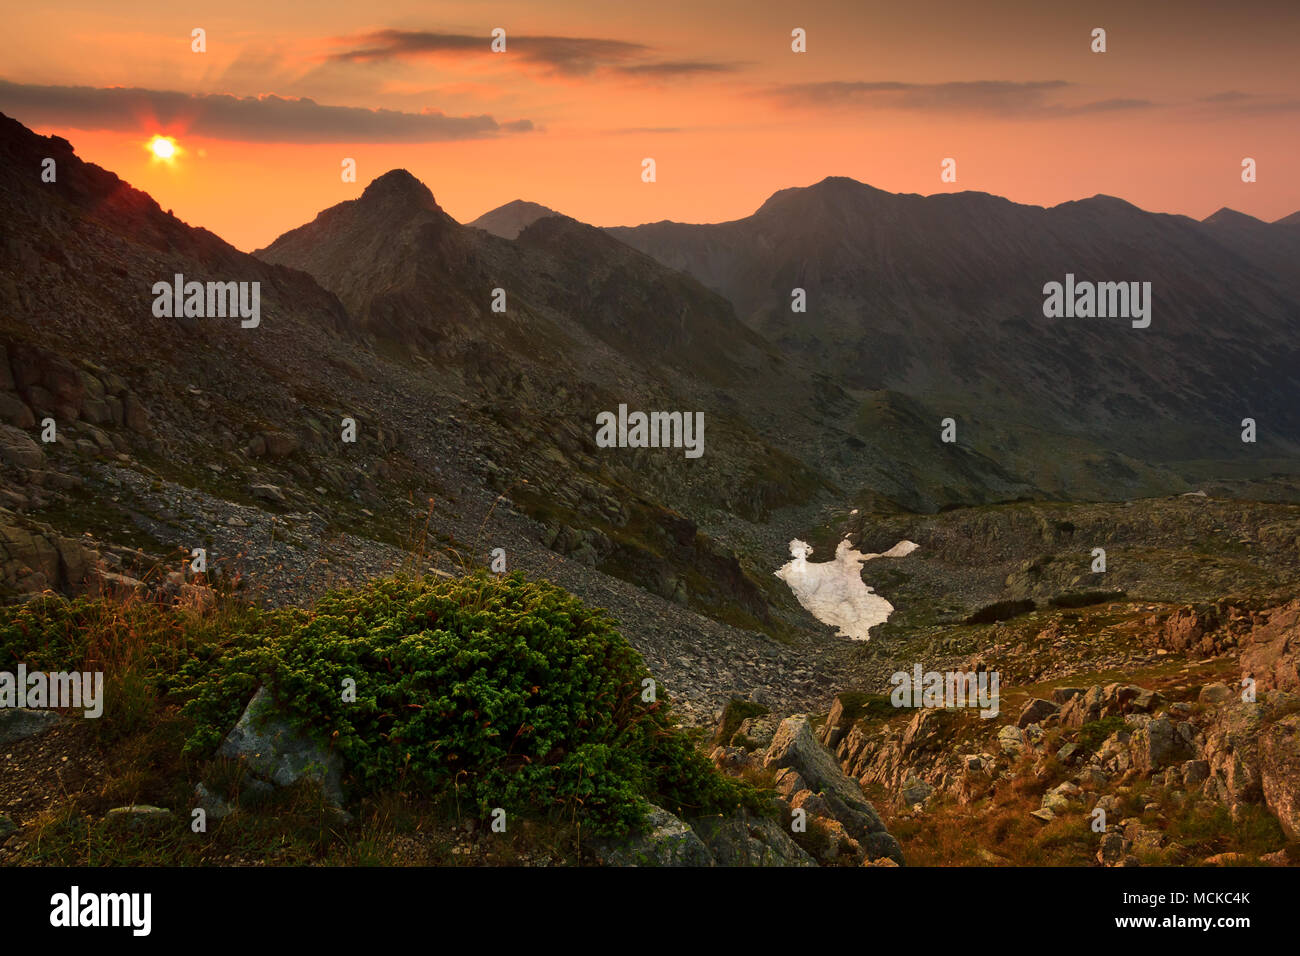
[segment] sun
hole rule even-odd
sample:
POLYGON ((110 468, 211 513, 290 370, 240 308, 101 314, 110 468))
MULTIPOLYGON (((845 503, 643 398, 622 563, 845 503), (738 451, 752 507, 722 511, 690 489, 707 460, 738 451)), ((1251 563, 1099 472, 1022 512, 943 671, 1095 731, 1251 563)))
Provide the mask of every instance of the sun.
POLYGON ((179 150, 175 140, 171 137, 156 135, 147 143, 147 148, 152 154, 154 158, 166 162, 171 162, 176 156, 179 150))

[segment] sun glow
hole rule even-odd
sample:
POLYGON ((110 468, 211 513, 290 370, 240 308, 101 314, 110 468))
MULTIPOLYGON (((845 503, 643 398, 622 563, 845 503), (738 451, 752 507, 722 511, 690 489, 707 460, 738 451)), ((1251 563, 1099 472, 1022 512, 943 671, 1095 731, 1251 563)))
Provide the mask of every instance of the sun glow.
POLYGON ((175 141, 172 137, 156 136, 147 143, 147 148, 152 154, 154 158, 166 162, 172 162, 179 151, 175 141))

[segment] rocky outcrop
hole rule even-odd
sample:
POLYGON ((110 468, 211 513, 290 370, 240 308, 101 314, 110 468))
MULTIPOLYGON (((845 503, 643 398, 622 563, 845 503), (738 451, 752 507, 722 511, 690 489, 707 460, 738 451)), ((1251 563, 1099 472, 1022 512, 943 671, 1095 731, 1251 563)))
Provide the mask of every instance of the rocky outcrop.
POLYGON ((79 540, 61 535, 48 526, 22 518, 0 507, 0 591, 7 590, 21 595, 39 593, 49 589, 79 591, 92 581, 100 560, 100 554, 79 540))
POLYGON ((1278 690, 1293 691, 1300 690, 1300 599, 1269 611, 1266 622, 1252 629, 1241 641, 1240 663, 1244 676, 1255 679, 1257 691, 1278 690))
MULTIPOLYGON (((850 836, 859 843, 869 859, 888 857, 902 863, 902 851, 896 840, 888 833, 882 820, 863 794, 858 783, 846 775, 830 752, 817 740, 807 715, 794 715, 782 721, 764 758, 764 766, 774 770, 793 769, 805 783, 807 790, 801 792, 820 799, 817 816, 827 816, 841 824, 850 836)), ((800 800, 797 793, 792 804, 800 800)))
POLYGON ((1292 840, 1300 840, 1300 714, 1293 714, 1269 724, 1260 736, 1258 750, 1260 783, 1264 799, 1270 809, 1277 817, 1284 830, 1292 840))

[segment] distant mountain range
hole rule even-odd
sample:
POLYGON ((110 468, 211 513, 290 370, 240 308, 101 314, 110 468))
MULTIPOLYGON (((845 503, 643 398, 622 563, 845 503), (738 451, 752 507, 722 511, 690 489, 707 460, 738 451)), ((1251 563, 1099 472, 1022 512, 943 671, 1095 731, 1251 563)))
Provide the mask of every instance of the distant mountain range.
POLYGON ((1240 454, 1240 420, 1248 416, 1267 424, 1269 455, 1294 455, 1300 432, 1296 369, 1300 350, 1300 231, 1293 216, 1272 225, 1224 210, 1202 223, 1185 217, 1147 213, 1119 199, 1101 196, 1044 209, 973 192, 927 196, 889 194, 849 179, 830 178, 809 187, 779 191, 748 218, 709 226, 665 222, 608 230, 610 234, 695 277, 733 302, 741 319, 791 355, 801 355, 851 387, 897 389, 959 418, 970 414, 1085 437, 1144 458, 1186 459, 1240 454), (1043 285, 1069 276, 1092 282, 1150 281, 1154 305, 1150 328, 1134 329, 1124 320, 1045 318, 1043 285), (793 288, 807 290, 807 313, 790 311, 793 288))

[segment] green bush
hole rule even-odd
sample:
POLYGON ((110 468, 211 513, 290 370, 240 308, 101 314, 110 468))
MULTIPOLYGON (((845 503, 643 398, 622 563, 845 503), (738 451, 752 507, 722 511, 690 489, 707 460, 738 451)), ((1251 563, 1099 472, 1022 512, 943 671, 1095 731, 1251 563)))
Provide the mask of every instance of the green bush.
POLYGON ((312 610, 284 609, 254 619, 214 661, 196 660, 181 672, 186 712, 196 723, 186 749, 202 754, 214 750, 260 683, 269 686, 280 712, 297 728, 338 750, 354 787, 361 792, 414 787, 436 794, 452 791, 477 803, 482 811, 499 806, 510 812, 565 813, 605 835, 623 832, 643 818, 647 799, 678 813, 728 812, 740 805, 760 806, 756 791, 720 775, 673 723, 666 702, 642 702, 643 682, 650 676, 636 651, 623 640, 606 617, 552 584, 480 574, 458 579, 385 579, 325 596, 312 610), (344 701, 345 680, 355 680, 355 701, 344 701))
POLYGON ((1090 753, 1094 752, 1114 733, 1127 729, 1127 725, 1122 715, 1110 715, 1099 719, 1086 722, 1080 728, 1076 737, 1075 742, 1085 747, 1090 753))

